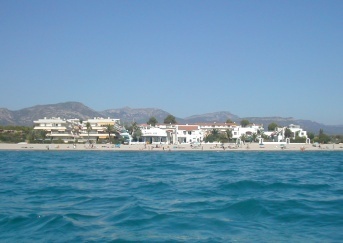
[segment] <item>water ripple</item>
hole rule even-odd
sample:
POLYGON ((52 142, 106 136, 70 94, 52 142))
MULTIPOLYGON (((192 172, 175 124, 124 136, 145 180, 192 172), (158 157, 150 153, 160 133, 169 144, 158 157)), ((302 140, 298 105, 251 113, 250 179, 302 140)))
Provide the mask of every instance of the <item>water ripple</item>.
POLYGON ((48 151, 36 152, 0 151, 0 172, 0 202, 0 242, 29 242, 33 241, 52 242, 84 241, 91 242, 141 241, 146 242, 249 242, 253 241, 272 242, 339 242, 343 237, 342 229, 343 225, 343 157, 341 152, 316 152, 310 153, 288 152, 241 152, 227 153, 205 152, 155 153, 133 152, 62 152, 48 151))

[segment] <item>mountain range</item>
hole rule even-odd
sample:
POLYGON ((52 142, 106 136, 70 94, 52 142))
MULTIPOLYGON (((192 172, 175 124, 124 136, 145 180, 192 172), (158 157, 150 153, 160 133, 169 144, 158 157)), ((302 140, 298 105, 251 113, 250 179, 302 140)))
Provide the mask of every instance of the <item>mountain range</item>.
MULTIPOLYGON (((119 118, 123 124, 135 122, 140 123, 146 123, 153 115, 161 124, 170 113, 161 109, 155 108, 135 108, 125 107, 117 109, 110 109, 102 111, 96 111, 79 102, 66 102, 54 104, 39 105, 14 111, 4 108, 0 108, 0 125, 14 125, 33 126, 33 121, 46 117, 77 118, 84 120, 95 117, 104 117, 119 118)), ((300 125, 303 129, 317 134, 319 129, 323 129, 326 134, 343 134, 343 125, 327 125, 312 121, 292 118, 274 117, 244 117, 242 118, 227 111, 217 112, 195 115, 184 118, 180 118, 176 117, 176 121, 180 124, 190 124, 208 122, 206 123, 219 122, 224 122, 229 119, 238 124, 242 119, 246 119, 255 124, 263 124, 266 130, 269 124, 273 122, 281 126, 286 126, 292 124, 300 125)))

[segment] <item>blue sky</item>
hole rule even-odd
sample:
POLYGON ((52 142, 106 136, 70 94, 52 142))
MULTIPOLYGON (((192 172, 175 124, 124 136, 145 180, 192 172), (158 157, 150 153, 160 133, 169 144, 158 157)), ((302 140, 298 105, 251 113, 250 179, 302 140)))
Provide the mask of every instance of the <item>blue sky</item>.
POLYGON ((343 124, 343 1, 211 1, 62 1, 29 1, 1 0, 0 5, 0 76, 1 87, 0 107, 16 110, 40 104, 50 104, 69 101, 78 101, 98 111, 127 106, 134 108, 160 108, 178 117, 217 111, 228 111, 241 117, 254 116, 278 116, 312 120, 326 124, 343 124))

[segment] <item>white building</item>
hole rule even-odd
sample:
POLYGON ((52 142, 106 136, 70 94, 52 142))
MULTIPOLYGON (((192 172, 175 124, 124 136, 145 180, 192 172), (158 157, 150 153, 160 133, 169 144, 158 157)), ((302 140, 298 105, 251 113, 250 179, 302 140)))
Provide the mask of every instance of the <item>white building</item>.
POLYGON ((229 128, 231 130, 238 125, 234 124, 236 123, 220 123, 215 122, 211 123, 200 123, 198 124, 200 129, 204 132, 204 136, 206 136, 211 133, 213 129, 215 129, 222 133, 226 132, 229 128))
POLYGON ((186 124, 188 125, 176 125, 175 127, 175 131, 173 131, 173 141, 176 141, 173 143, 179 143, 177 144, 186 143, 200 143, 202 142, 204 137, 204 133, 200 128, 198 125, 190 125, 186 124))
POLYGON ((232 138, 235 139, 241 138, 242 134, 247 137, 257 134, 264 130, 262 125, 251 124, 246 127, 242 127, 234 123, 202 123, 189 125, 189 124, 184 125, 172 124, 158 124, 154 127, 144 124, 140 126, 142 133, 142 138, 144 142, 155 144, 166 144, 199 143, 203 142, 204 138, 208 135, 215 129, 220 133, 224 133, 228 130, 232 130, 232 138))
POLYGON ((301 128, 300 127, 299 125, 298 125, 291 124, 287 127, 291 130, 293 139, 295 139, 298 134, 299 137, 303 137, 307 138, 307 132, 305 131, 301 128))
POLYGON ((86 120, 82 122, 82 129, 80 133, 80 136, 88 140, 98 141, 100 139, 108 139, 109 137, 109 133, 107 130, 108 125, 112 125, 114 130, 110 133, 111 138, 113 138, 116 136, 115 133, 120 133, 122 132, 122 128, 120 125, 120 119, 105 118, 99 117, 94 117, 94 118, 86 120), (90 129, 88 132, 87 123, 91 124, 90 125, 90 129), (89 138, 88 136, 89 133, 89 138))
MULTIPOLYGON (((308 139, 307 132, 304 130, 298 125, 290 124, 289 126, 285 127, 278 127, 273 131, 264 132, 264 135, 268 136, 268 137, 273 139, 273 142, 284 142, 289 143, 290 141, 290 139, 295 139, 297 136, 302 137, 306 139, 306 143, 310 143, 310 140, 308 139), (286 129, 289 129, 291 132, 291 136, 290 138, 286 138, 286 129)), ((263 138, 260 142, 262 141, 263 143, 263 138)))
POLYGON ((254 134, 258 135, 259 134, 263 131, 263 125, 250 124, 246 127, 238 126, 233 127, 232 132, 233 139, 238 139, 242 137, 242 136, 249 137, 253 136, 254 134))
POLYGON ((52 139, 72 140, 74 138, 71 132, 71 125, 75 124, 71 124, 66 120, 59 117, 55 117, 49 118, 44 117, 43 119, 39 119, 35 121, 33 121, 35 125, 34 130, 46 131, 46 136, 52 139))
MULTIPOLYGON (((33 121, 35 125, 33 130, 41 130, 46 132, 46 136, 53 140, 60 139, 65 142, 72 141, 84 142, 88 140, 88 139, 96 141, 99 139, 108 139, 107 125, 113 125, 113 127, 116 132, 120 133, 121 129, 120 124, 119 126, 120 121, 119 119, 103 118, 97 118, 89 119, 80 123, 80 119, 62 119, 59 117, 45 118, 43 119, 38 119, 37 121, 33 121), (91 126, 89 132, 87 129, 87 123, 89 122, 91 126)), ((115 137, 114 130, 113 132, 110 137, 115 137)))
POLYGON ((145 143, 152 144, 169 144, 170 142, 169 138, 168 140, 167 132, 166 130, 158 127, 154 127, 149 125, 141 125, 140 127, 141 129, 143 142, 145 143))
POLYGON ((144 142, 152 144, 170 144, 193 143, 198 143, 202 142, 204 137, 204 133, 198 125, 187 125, 165 124, 159 124, 155 127, 145 124, 140 126, 142 133, 142 138, 144 142))

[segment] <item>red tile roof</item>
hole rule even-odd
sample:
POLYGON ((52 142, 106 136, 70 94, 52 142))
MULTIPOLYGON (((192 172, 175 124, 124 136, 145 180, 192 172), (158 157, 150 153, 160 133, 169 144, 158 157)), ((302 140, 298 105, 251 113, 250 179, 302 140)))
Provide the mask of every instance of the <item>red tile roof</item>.
POLYGON ((178 130, 192 131, 197 130, 199 129, 197 125, 179 125, 178 128, 178 130))

